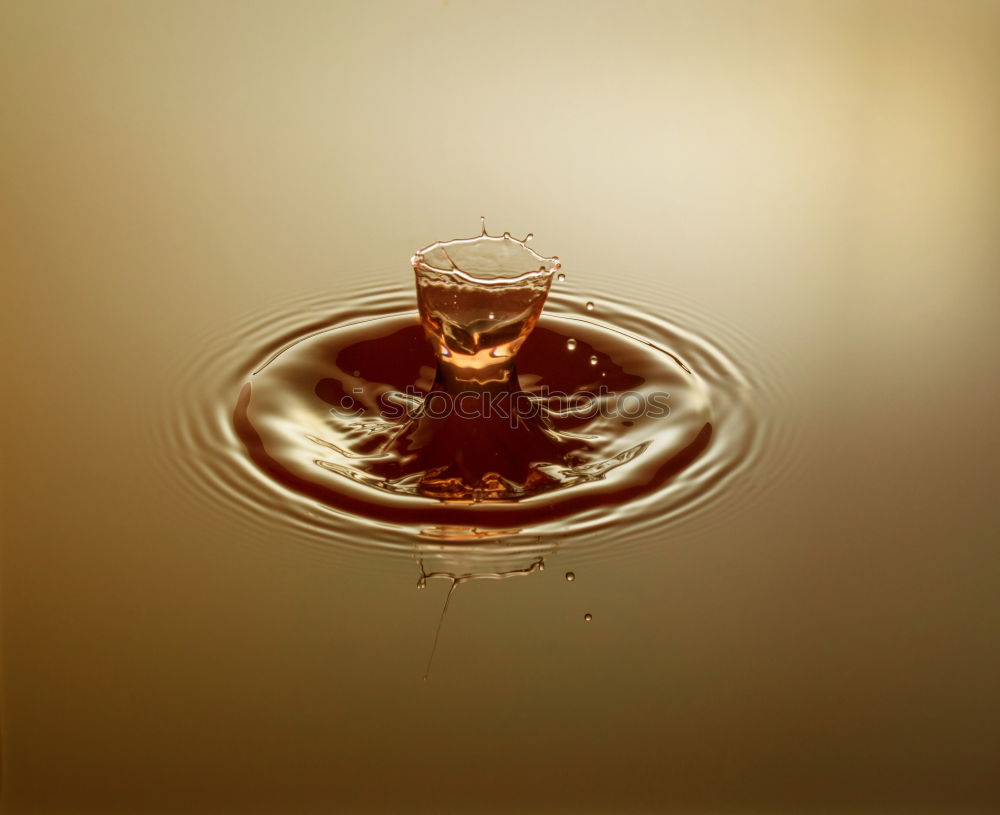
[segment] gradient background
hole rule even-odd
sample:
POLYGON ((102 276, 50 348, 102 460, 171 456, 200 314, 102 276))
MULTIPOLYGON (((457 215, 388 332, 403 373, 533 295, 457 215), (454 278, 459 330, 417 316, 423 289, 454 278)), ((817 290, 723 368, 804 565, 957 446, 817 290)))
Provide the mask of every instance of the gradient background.
POLYGON ((0 2, 0 269, 2 273, 3 797, 4 812, 1000 812, 1000 515, 997 504, 1000 278, 1000 6, 997 2, 236 2, 0 2), (749 337, 790 398, 780 417, 798 430, 798 465, 735 515, 586 567, 568 587, 569 554, 532 578, 467 585, 455 597, 432 682, 419 681, 445 584, 415 593, 413 564, 327 557, 277 540, 249 543, 221 514, 180 503, 155 466, 149 425, 162 421, 164 380, 204 325, 230 325, 273 300, 334 287, 372 269, 408 280, 408 255, 430 241, 473 233, 485 213, 493 231, 536 232, 538 251, 559 254, 583 302, 594 290, 673 291, 749 337))

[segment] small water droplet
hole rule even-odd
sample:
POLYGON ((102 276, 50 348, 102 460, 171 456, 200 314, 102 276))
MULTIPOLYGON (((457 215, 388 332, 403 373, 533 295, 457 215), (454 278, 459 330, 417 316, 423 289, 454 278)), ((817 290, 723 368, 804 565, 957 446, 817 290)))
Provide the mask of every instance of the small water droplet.
POLYGON ((565 573, 565 578, 567 582, 572 582, 574 581, 576 577, 574 572, 570 571, 569 571, 565 573))
POLYGON ((567 349, 571 351, 575 350, 577 346, 576 340, 571 338, 567 340, 566 345, 567 349))
POLYGON ((588 312, 592 312, 593 311, 595 307, 593 302, 592 301, 588 301, 585 306, 585 307, 588 312))
POLYGON ((488 316, 491 320, 495 319, 495 313, 491 311, 488 316))
POLYGON ((360 377, 361 373, 360 370, 354 370, 353 372, 353 376, 356 377, 360 377))
POLYGON ((598 358, 595 354, 590 357, 590 364, 596 366, 598 363, 598 358))
POLYGON ((566 277, 565 273, 559 273, 557 276, 557 282, 564 282, 566 278, 566 277))
POLYGON ((588 622, 592 620, 593 618, 592 614, 590 613, 585 613, 584 616, 584 620, 588 622))
POLYGON ((418 580, 416 587, 418 589, 422 589, 426 588, 427 582, 425 576, 421 575, 421 576, 418 580))

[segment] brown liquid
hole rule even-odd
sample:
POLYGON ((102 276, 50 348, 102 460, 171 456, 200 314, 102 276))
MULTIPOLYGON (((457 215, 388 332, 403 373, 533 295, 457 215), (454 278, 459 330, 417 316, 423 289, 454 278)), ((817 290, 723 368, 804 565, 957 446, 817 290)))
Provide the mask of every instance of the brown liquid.
POLYGON ((516 355, 538 321, 550 287, 553 273, 561 267, 557 258, 545 258, 527 247, 527 239, 519 242, 507 233, 500 237, 488 236, 483 220, 483 233, 475 238, 433 244, 413 257, 418 307, 427 335, 438 357, 438 374, 443 387, 489 385, 514 382, 513 365, 516 355))
POLYGON ((520 498, 443 500, 420 494, 419 479, 390 482, 373 475, 370 468, 397 466, 371 457, 370 437, 390 427, 378 404, 401 384, 413 383, 416 403, 434 387, 434 354, 413 309, 413 289, 359 283, 274 304, 196 343, 197 354, 171 373, 170 415, 156 461, 179 491, 207 510, 223 513, 250 540, 270 541, 275 537, 338 557, 360 557, 373 563, 387 556, 422 560, 431 572, 489 575, 515 570, 571 544, 576 557, 601 557, 669 535, 675 540, 723 522, 767 486, 752 475, 765 459, 770 476, 790 466, 794 425, 772 420, 789 395, 772 390, 777 379, 758 360, 739 335, 701 313, 679 308, 675 299, 653 311, 672 315, 670 322, 636 309, 610 292, 590 291, 597 308, 588 313, 583 299, 556 288, 549 294, 544 315, 516 359, 518 384, 531 395, 583 386, 590 391, 617 374, 610 362, 643 383, 631 390, 669 392, 669 414, 658 420, 574 416, 571 410, 549 415, 587 464, 545 467, 561 484, 520 498), (686 467, 678 459, 676 473, 656 474, 693 442, 708 422, 712 437, 686 467), (402 332, 391 354, 380 354, 381 340, 402 332), (563 349, 545 331, 564 337, 563 349))
MULTIPOLYGON (((541 464, 572 465, 581 442, 558 434, 544 410, 521 390, 516 370, 516 356, 538 321, 558 260, 543 258, 507 235, 497 238, 486 235, 484 221, 481 237, 435 245, 413 257, 418 304, 425 335, 436 355, 434 384, 413 419, 384 442, 382 450, 391 455, 368 470, 390 482, 418 475, 417 492, 427 497, 454 500, 496 500, 522 497, 556 487, 560 481, 539 468, 541 464), (440 269, 431 264, 447 262, 448 268, 440 269)), ((393 354, 391 343, 378 353, 393 354)))
MULTIPOLYGON (((622 335, 562 319, 537 326, 518 356, 519 383, 543 382, 551 389, 573 394, 605 387, 610 394, 648 390, 652 384, 671 394, 671 413, 665 417, 608 418, 549 413, 509 424, 505 418, 469 419, 458 416, 385 419, 392 409, 389 394, 410 389, 427 398, 445 388, 435 373, 435 356, 420 324, 406 315, 321 333, 296 343, 269 363, 243 388, 234 416, 236 431, 254 462, 281 485, 343 511, 395 523, 476 526, 519 526, 548 521, 602 505, 611 506, 657 489, 705 450, 712 436, 709 408, 691 375, 667 355, 622 335), (667 427, 675 435, 667 449, 650 451, 650 446, 667 427), (311 417, 289 432, 288 417, 311 417), (612 472, 624 464, 622 476, 612 472)), ((503 385, 512 400, 531 397, 519 388, 503 385)), ((497 388, 484 388, 481 397, 496 396, 497 388)))
POLYGON ((710 405, 692 372, 670 355, 625 335, 591 325, 536 327, 559 261, 536 254, 523 241, 486 234, 429 246, 413 257, 420 325, 403 316, 325 331, 293 344, 270 361, 242 391, 235 418, 237 432, 255 462, 282 485, 341 510, 389 522, 469 526, 526 525, 625 501, 656 488, 705 450, 711 436, 710 405))

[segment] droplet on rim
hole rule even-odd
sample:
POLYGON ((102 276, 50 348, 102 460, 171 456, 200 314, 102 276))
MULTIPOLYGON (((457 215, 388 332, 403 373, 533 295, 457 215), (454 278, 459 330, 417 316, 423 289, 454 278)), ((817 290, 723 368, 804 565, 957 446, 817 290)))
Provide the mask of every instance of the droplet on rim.
POLYGON ((572 351, 576 349, 577 343, 575 339, 570 338, 566 342, 566 346, 568 350, 572 351))
POLYGON ((596 366, 598 363, 598 357, 595 355, 591 355, 590 360, 590 364, 596 366))
POLYGON ((588 301, 585 306, 586 310, 590 312, 592 312, 593 311, 595 307, 593 302, 592 301, 588 301))

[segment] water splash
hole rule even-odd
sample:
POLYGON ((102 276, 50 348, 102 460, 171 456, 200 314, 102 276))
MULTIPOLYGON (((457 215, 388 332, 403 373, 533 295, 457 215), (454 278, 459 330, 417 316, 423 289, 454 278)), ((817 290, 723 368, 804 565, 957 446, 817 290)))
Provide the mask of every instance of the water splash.
MULTIPOLYGON (((308 292, 232 321, 215 322, 179 349, 176 364, 166 369, 156 401, 163 416, 151 424, 153 461, 180 506, 223 517, 242 530, 244 544, 272 548, 276 539, 313 549, 324 558, 370 561, 390 555, 412 557, 417 540, 428 539, 435 527, 474 530, 496 537, 476 538, 473 531, 441 542, 446 547, 480 547, 479 541, 508 540, 513 552, 528 553, 555 535, 569 541, 577 558, 603 557, 636 546, 662 545, 666 530, 674 539, 719 522, 790 477, 802 460, 797 424, 772 420, 796 396, 782 389, 780 373, 741 332, 684 303, 684 294, 622 280, 616 281, 619 292, 599 291, 601 319, 579 317, 579 300, 551 292, 537 329, 579 338, 581 325, 594 330, 598 347, 609 338, 623 337, 623 351, 633 342, 693 373, 710 396, 713 425, 711 440, 694 463, 679 470, 673 477, 592 511, 567 505, 550 522, 541 514, 485 520, 484 515, 453 516, 381 517, 369 487, 356 482, 352 497, 366 496, 362 502, 338 509, 336 495, 317 485, 286 481, 289 469, 273 460, 251 458, 234 425, 231 397, 249 377, 254 389, 254 421, 267 428, 283 460, 302 458, 306 481, 316 481, 317 457, 296 425, 314 412, 325 431, 331 406, 314 402, 313 388, 323 376, 282 379, 270 375, 300 349, 308 366, 324 369, 323 354, 336 333, 356 330, 376 343, 384 335, 382 319, 416 327, 412 290, 400 285, 399 270, 371 270, 333 292, 308 292), (753 472, 765 468, 769 476, 763 489, 749 490, 753 472), (647 305, 643 312, 631 305, 640 299, 647 305)), ((597 482, 573 489, 603 491, 608 497, 625 485, 621 468, 597 482)), ((434 373, 431 360, 421 374, 418 360, 407 350, 416 365, 413 381, 426 390, 434 373)), ((521 369, 522 387, 536 392, 542 370, 521 369)), ((360 363, 345 370, 347 393, 367 374, 360 363)), ((360 417, 351 432, 361 434, 388 428, 360 417)), ((606 379, 605 362, 591 370, 599 382, 606 379)), ((531 357, 537 330, 521 352, 531 357)), ((637 423, 624 418, 615 426, 632 429, 637 423)), ((400 502, 407 488, 400 483, 400 502)))

